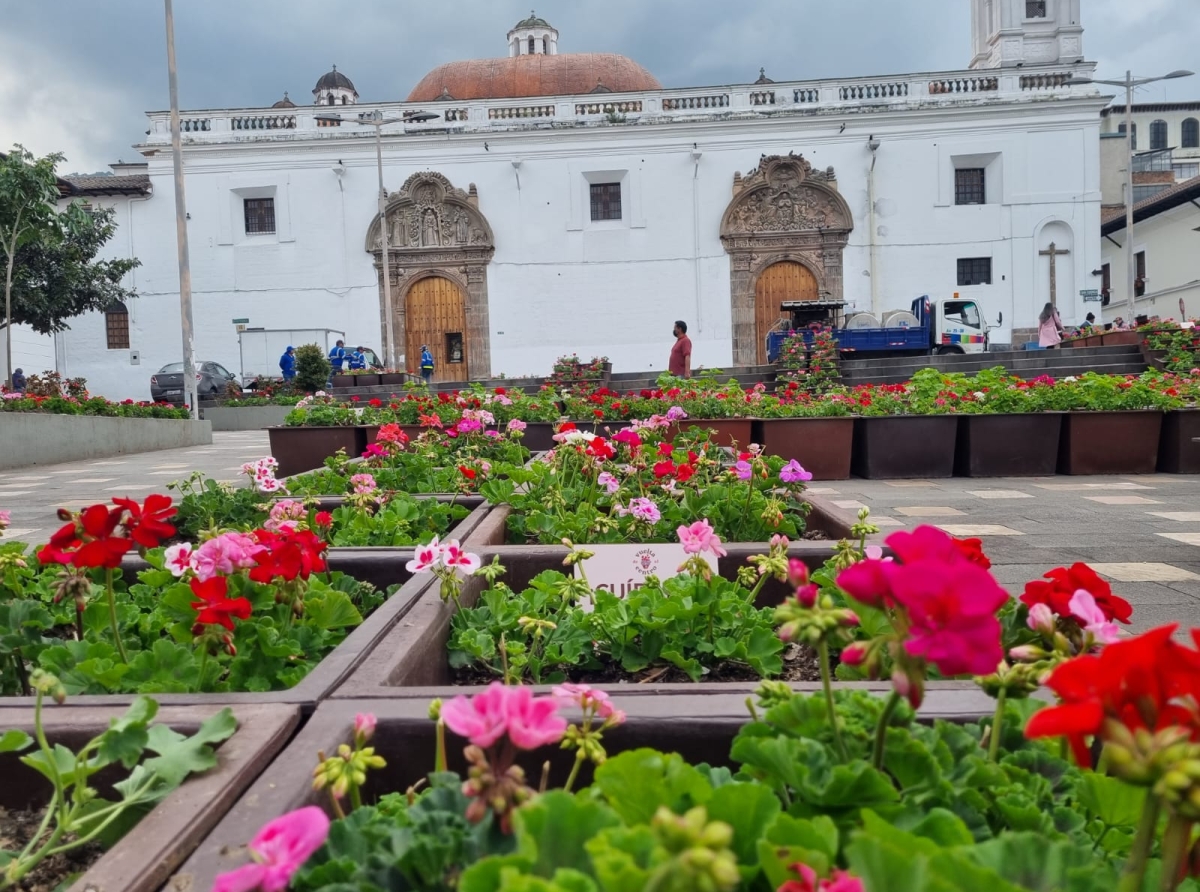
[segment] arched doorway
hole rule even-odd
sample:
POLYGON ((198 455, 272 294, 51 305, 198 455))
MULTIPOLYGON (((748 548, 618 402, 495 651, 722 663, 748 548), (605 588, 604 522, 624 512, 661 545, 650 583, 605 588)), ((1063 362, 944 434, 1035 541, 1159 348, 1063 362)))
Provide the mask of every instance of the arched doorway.
POLYGON ((435 364, 434 381, 467 381, 469 376, 469 365, 467 352, 465 295, 462 289, 450 279, 439 276, 429 276, 416 281, 409 290, 405 300, 406 338, 406 356, 408 368, 418 371, 422 345, 427 345, 434 356, 435 364))
POLYGON ((759 365, 768 363, 766 341, 769 333, 785 315, 781 311, 781 303, 793 301, 816 301, 819 297, 819 289, 817 280, 813 273, 801 263, 793 261, 780 261, 769 266, 760 274, 755 287, 755 314, 759 365))

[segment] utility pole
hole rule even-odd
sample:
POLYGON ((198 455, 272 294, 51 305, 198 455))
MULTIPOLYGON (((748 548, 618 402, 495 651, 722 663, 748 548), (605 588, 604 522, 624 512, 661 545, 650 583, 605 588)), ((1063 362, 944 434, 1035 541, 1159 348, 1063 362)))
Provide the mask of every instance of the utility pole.
POLYGON ((172 0, 165 0, 165 10, 170 103, 170 120, 174 174, 179 274, 184 397, 194 419, 199 419, 199 413, 194 344, 190 263, 187 226, 187 217, 181 141, 181 124, 179 106, 172 0))

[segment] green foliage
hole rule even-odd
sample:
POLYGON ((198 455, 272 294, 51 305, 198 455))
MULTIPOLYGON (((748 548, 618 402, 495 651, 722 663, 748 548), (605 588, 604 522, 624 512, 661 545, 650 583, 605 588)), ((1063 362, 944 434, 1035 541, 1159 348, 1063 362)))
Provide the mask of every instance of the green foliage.
POLYGON ((295 387, 302 392, 314 393, 324 388, 329 379, 332 369, 331 364, 321 347, 316 344, 308 344, 297 347, 295 355, 295 387))
POLYGON ((501 582, 483 593, 476 607, 461 610, 454 616, 448 645, 451 667, 492 674, 512 682, 555 683, 593 673, 602 675, 614 670, 632 674, 653 668, 678 668, 696 681, 722 666, 742 665, 767 678, 781 672, 783 644, 773 630, 773 610, 753 607, 754 593, 716 575, 710 581, 684 574, 663 581, 653 578, 622 598, 605 591, 593 592, 586 583, 555 571, 545 571, 532 580, 529 588, 518 595, 501 582), (580 603, 580 597, 593 601, 590 613, 580 603))
POLYGON ((397 494, 375 511, 364 511, 352 505, 343 505, 332 512, 334 521, 330 537, 331 544, 338 547, 403 546, 428 543, 435 536, 442 537, 469 513, 467 507, 440 502, 432 499, 417 499, 405 494, 397 494))

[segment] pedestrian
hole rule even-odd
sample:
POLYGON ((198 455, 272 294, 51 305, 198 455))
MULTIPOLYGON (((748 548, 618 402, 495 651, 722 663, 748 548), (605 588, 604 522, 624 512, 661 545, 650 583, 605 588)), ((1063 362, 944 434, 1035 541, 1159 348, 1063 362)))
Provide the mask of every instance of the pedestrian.
POLYGON ((351 371, 362 370, 366 370, 366 360, 363 347, 358 345, 353 352, 349 354, 349 367, 351 371))
POLYGON ((426 385, 430 384, 435 368, 434 358, 427 345, 421 345, 421 374, 426 385))
POLYGON ((333 374, 341 374, 347 354, 345 348, 345 342, 339 339, 329 353, 329 359, 333 374))
POLYGON ((676 340, 671 350, 669 362, 669 373, 674 376, 687 379, 691 377, 692 344, 687 334, 687 325, 685 321, 678 320, 674 323, 673 334, 676 340))
POLYGON ((13 391, 17 393, 24 393, 27 385, 26 377, 23 372, 23 368, 17 368, 12 375, 12 383, 13 391))
POLYGON ((296 375, 296 370, 295 347, 289 345, 280 360, 279 365, 285 382, 289 382, 293 381, 296 375))
POLYGON ((1044 348, 1054 348, 1062 341, 1063 331, 1061 319, 1057 310, 1052 303, 1047 302, 1039 317, 1039 345, 1044 348))

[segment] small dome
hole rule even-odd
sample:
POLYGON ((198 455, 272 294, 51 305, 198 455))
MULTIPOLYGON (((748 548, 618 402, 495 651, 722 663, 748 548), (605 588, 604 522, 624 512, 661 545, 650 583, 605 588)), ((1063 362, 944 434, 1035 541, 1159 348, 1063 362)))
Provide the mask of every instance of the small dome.
POLYGON ((336 69, 336 65, 334 65, 331 71, 322 76, 317 83, 314 92, 333 89, 342 89, 357 93, 356 89, 350 79, 336 69))
POLYGON ((514 26, 513 30, 536 28, 543 28, 554 29, 545 19, 537 16, 535 11, 531 11, 530 17, 519 22, 514 26))
POLYGON ((276 109, 287 108, 297 108, 296 104, 291 101, 286 90, 282 99, 274 103, 271 107, 276 109))
POLYGON ((776 83, 765 75, 765 68, 760 68, 760 77, 753 83, 756 85, 766 85, 776 83))

